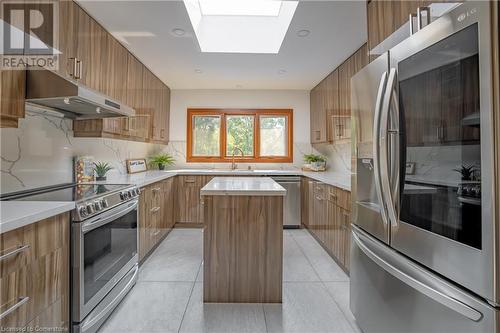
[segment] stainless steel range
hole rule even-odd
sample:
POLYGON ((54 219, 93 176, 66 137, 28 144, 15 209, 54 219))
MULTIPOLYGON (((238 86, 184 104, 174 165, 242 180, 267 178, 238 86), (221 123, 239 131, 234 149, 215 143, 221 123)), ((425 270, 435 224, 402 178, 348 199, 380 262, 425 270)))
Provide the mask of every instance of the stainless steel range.
POLYGON ((134 285, 137 280, 138 270, 138 200, 139 190, 136 186, 115 184, 66 184, 58 186, 17 193, 2 198, 2 200, 57 201, 74 201, 76 206, 71 215, 72 229, 72 258, 72 296, 71 309, 73 325, 73 332, 96 332, 106 319, 134 285))

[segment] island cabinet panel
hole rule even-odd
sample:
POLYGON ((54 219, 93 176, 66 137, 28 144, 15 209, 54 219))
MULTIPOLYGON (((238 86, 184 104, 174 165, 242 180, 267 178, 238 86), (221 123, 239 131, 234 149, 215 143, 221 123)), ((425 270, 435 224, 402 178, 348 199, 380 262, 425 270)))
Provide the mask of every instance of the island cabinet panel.
POLYGON ((196 175, 178 175, 175 208, 176 206, 175 215, 175 222, 186 225, 190 224, 193 226, 200 226, 203 224, 204 220, 203 208, 200 196, 200 189, 204 186, 213 178, 212 176, 196 175))
POLYGON ((70 263, 69 259, 70 251, 70 220, 69 213, 64 213, 0 235, 0 254, 4 256, 17 249, 21 251, 0 261, 0 314, 11 308, 16 309, 0 320, 0 327, 7 329, 15 329, 29 332, 34 330, 36 326, 52 327, 64 332, 69 330, 69 275, 70 263))
POLYGON ((236 303, 282 303, 283 208, 283 196, 239 196, 215 195, 213 196, 204 196, 205 225, 204 234, 204 302, 236 303))

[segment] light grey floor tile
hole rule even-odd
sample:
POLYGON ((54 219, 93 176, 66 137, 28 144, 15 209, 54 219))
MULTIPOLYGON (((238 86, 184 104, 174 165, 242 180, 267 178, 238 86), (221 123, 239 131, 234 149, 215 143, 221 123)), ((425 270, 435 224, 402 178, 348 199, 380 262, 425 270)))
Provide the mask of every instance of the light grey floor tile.
POLYGON ((122 302, 116 309, 101 329, 101 333, 114 332, 178 332, 187 303, 193 287, 193 283, 143 282, 138 282, 122 302))
POLYGON ((180 332, 192 333, 199 332, 212 332, 216 333, 229 332, 246 332, 251 333, 266 332, 266 325, 262 305, 258 304, 203 304, 203 288, 202 283, 196 283, 187 308, 181 327, 180 332))
POLYGON ((173 282, 180 281, 195 281, 202 259, 202 240, 199 233, 195 234, 193 233, 190 235, 183 234, 170 237, 170 233, 167 237, 151 255, 142 266, 139 275, 139 281, 169 281, 173 282))
POLYGON ((332 332, 336 333, 345 332, 353 332, 353 329, 341 311, 325 289, 323 283, 313 282, 309 283, 284 283, 283 304, 277 305, 263 304, 268 332, 306 332, 310 333, 317 332, 332 332))
POLYGON ((200 264, 200 268, 199 270, 196 278, 196 282, 203 282, 203 273, 204 275, 203 268, 204 270, 203 261, 201 265, 200 264))
POLYGON ((301 234, 293 236, 308 260, 322 281, 328 282, 345 281, 350 281, 346 273, 341 269, 329 255, 316 241, 312 236, 301 234))
POLYGON ((356 331, 360 332, 356 322, 355 318, 350 309, 349 304, 349 282, 325 282, 324 285, 348 320, 356 331))
POLYGON ((320 279, 307 259, 304 255, 296 242, 293 237, 284 237, 284 244, 283 267, 283 281, 320 281, 320 279))

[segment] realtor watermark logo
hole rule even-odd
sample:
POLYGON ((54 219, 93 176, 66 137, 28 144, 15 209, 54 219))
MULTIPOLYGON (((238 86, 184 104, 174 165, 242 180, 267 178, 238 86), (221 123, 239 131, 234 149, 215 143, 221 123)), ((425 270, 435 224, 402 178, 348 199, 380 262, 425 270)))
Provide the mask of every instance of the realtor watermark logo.
POLYGON ((0 7, 0 16, 1 20, 0 29, 0 69, 8 70, 43 69, 58 70, 58 56, 60 53, 58 50, 59 12, 57 0, 37 0, 33 1, 25 0, 2 0, 0 7))

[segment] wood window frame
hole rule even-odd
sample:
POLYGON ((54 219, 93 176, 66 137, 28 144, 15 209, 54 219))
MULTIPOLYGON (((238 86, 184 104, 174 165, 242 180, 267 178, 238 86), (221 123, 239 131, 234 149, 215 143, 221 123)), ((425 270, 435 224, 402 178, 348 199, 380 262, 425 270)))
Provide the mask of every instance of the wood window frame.
POLYGON ((234 161, 240 163, 293 163, 293 109, 227 109, 187 108, 187 150, 186 162, 232 163, 232 156, 226 156, 226 116, 237 115, 250 115, 254 116, 254 139, 253 143, 254 151, 254 156, 248 157, 235 156, 234 161), (258 117, 263 115, 268 116, 283 116, 287 117, 287 155, 274 157, 268 156, 260 157, 260 117, 258 117), (193 120, 193 116, 204 116, 220 116, 221 120, 220 129, 220 156, 193 156, 193 120))

